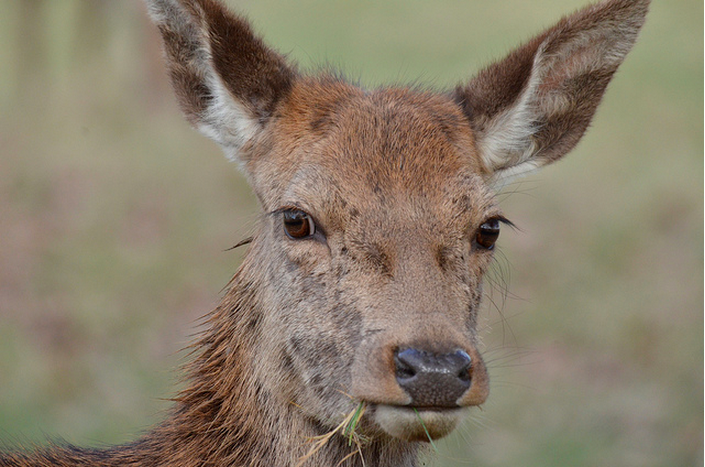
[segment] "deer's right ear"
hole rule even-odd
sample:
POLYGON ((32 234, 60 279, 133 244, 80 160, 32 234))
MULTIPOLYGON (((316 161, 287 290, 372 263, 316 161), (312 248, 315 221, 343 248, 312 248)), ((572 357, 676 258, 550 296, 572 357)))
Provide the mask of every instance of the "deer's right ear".
POLYGON ((168 70, 181 107, 190 123, 221 145, 229 159, 244 162, 239 154, 241 147, 264 128, 281 99, 287 95, 291 88, 297 72, 287 64, 281 55, 267 47, 261 39, 255 35, 246 21, 230 12, 215 0, 146 0, 150 14, 162 35, 168 70))

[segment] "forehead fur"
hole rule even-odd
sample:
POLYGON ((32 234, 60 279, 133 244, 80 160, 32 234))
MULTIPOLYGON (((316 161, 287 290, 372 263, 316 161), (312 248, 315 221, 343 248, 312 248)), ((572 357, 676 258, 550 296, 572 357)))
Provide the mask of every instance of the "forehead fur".
POLYGON ((373 195, 395 198, 402 196, 440 196, 447 190, 441 189, 459 184, 472 191, 481 188, 481 166, 478 161, 472 132, 466 117, 449 96, 407 88, 383 88, 367 91, 335 78, 314 78, 299 81, 282 105, 266 139, 266 149, 250 158, 251 172, 260 175, 253 183, 266 209, 281 207, 274 204, 288 201, 281 198, 294 180, 303 177, 313 184, 332 186, 345 191, 338 194, 348 200, 373 195))

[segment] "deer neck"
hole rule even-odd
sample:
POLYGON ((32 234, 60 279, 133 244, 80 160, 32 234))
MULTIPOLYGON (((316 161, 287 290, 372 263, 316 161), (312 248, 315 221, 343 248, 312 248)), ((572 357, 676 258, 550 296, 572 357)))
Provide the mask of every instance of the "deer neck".
POLYGON ((177 397, 173 416, 154 432, 152 439, 162 446, 170 446, 175 451, 165 456, 170 459, 178 458, 191 459, 198 465, 219 465, 263 467, 279 466, 304 467, 334 466, 349 467, 358 466, 399 467, 416 465, 418 447, 417 443, 403 443, 396 440, 374 440, 358 448, 341 435, 336 434, 311 455, 315 438, 326 434, 330 429, 313 420, 291 401, 282 401, 269 392, 254 366, 263 356, 253 357, 253 347, 261 331, 263 307, 256 291, 261 290, 257 283, 257 277, 248 273, 247 259, 229 285, 229 290, 208 320, 209 327, 194 347, 198 353, 195 360, 187 366, 188 379, 187 386, 177 397), (173 443, 159 442, 160 438, 176 439, 173 443))

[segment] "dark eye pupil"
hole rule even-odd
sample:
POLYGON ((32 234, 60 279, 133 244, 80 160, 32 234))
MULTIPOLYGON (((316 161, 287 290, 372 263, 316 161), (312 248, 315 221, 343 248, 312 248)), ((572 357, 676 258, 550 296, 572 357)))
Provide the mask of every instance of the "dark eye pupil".
POLYGON ((482 224, 479 229, 476 235, 476 241, 481 247, 489 250, 493 249, 496 242, 499 236, 500 230, 500 222, 496 219, 492 219, 482 224))
POLYGON ((289 210, 283 212, 283 222, 285 231, 288 236, 293 239, 300 239, 308 237, 315 233, 315 226, 310 215, 300 210, 289 210))

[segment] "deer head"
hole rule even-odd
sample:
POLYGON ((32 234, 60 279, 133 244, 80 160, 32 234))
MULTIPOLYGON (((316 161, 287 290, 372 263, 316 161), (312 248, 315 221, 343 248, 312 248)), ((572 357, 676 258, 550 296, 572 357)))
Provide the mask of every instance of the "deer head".
POLYGON ((403 87, 360 88, 330 74, 305 76, 253 33, 247 22, 214 0, 148 0, 150 11, 163 36, 169 72, 183 112, 192 124, 222 147, 228 158, 240 164, 263 210, 245 266, 251 279, 236 286, 249 289, 257 306, 249 310, 254 331, 247 336, 254 377, 273 401, 299 406, 312 423, 331 428, 360 401, 370 407, 359 427, 373 437, 413 441, 441 437, 452 431, 469 407, 484 403, 489 393, 488 374, 478 350, 477 316, 482 296, 482 279, 493 259, 493 248, 505 219, 495 197, 496 189, 511 179, 559 159, 576 145, 588 126, 612 76, 632 46, 646 14, 649 0, 607 0, 569 16, 454 90, 438 93, 403 87))

